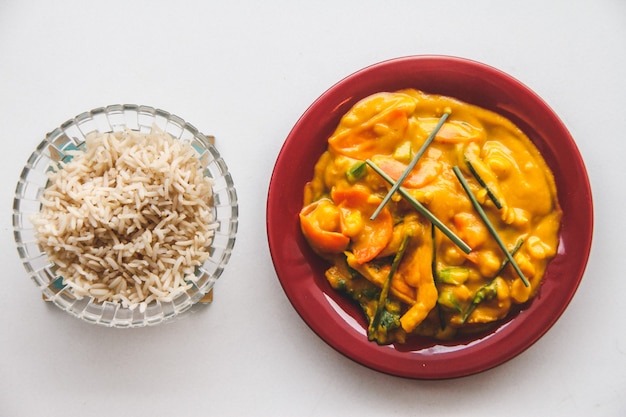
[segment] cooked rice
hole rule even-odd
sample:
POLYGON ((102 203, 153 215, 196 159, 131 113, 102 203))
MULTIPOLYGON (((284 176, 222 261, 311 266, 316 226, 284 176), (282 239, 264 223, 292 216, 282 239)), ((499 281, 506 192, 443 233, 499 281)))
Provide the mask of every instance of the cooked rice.
POLYGON ((190 145, 177 140, 155 127, 149 134, 132 131, 87 135, 84 151, 75 151, 71 160, 49 174, 49 184, 42 195, 42 210, 32 217, 38 242, 58 269, 57 273, 78 299, 90 295, 99 302, 120 302, 124 307, 145 309, 147 304, 155 300, 167 302, 191 287, 197 267, 207 260, 216 225, 212 210, 212 180, 204 175, 198 155, 190 145))

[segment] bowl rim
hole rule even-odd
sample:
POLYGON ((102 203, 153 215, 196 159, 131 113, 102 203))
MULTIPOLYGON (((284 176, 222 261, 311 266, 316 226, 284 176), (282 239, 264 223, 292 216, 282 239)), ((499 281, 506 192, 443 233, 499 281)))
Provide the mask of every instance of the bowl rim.
POLYGON ((47 133, 32 152, 23 168, 16 185, 13 201, 12 227, 19 258, 31 279, 41 291, 43 298, 75 317, 87 322, 108 327, 132 328, 158 324, 178 316, 200 302, 205 295, 212 290, 215 283, 220 277, 229 261, 235 244, 238 226, 238 198, 232 175, 221 155, 209 137, 201 132, 193 125, 177 115, 153 106, 133 104, 113 104, 94 108, 78 114, 47 133), (75 298, 70 289, 60 286, 52 264, 48 262, 46 254, 33 243, 32 226, 25 215, 33 213, 44 186, 35 184, 35 180, 29 179, 29 175, 57 160, 50 153, 79 148, 89 133, 94 132, 104 133, 121 131, 127 129, 146 133, 155 125, 175 139, 191 143, 199 157, 206 158, 202 162, 205 173, 215 179, 212 187, 214 199, 218 200, 213 207, 215 215, 214 221, 218 224, 211 247, 211 258, 197 269, 198 282, 187 291, 175 297, 171 303, 154 301, 146 305, 144 311, 132 310, 121 306, 119 302, 98 302, 92 297, 75 298), (31 213, 24 213, 23 207, 28 207, 31 213), (31 190, 38 186, 37 194, 31 190), (151 126, 146 125, 151 120, 151 126))
MULTIPOLYGON (((309 327, 328 344, 343 355, 361 364, 378 371, 404 377, 424 379, 440 379, 466 376, 487 370, 506 362, 526 350, 548 331, 564 312, 574 295, 582 279, 590 253, 593 231, 593 205, 590 184, 582 157, 569 131, 548 104, 526 85, 510 75, 489 65, 470 59, 446 55, 411 55, 386 60, 365 67, 345 77, 322 93, 306 110, 293 126, 278 154, 269 184, 266 211, 267 237, 273 264, 282 288, 293 307, 309 327), (374 346, 365 339, 365 343, 353 334, 352 324, 345 324, 352 319, 343 306, 326 288, 310 286, 297 282, 290 270, 299 262, 309 262, 308 257, 296 252, 307 251, 306 247, 299 248, 303 239, 288 242, 297 248, 285 249, 286 234, 299 232, 280 225, 295 209, 285 198, 285 174, 294 169, 303 169, 302 160, 291 161, 297 148, 305 146, 309 154, 321 154, 327 144, 318 136, 330 136, 327 126, 348 110, 354 103, 372 93, 387 90, 376 86, 390 84, 389 77, 408 79, 416 66, 427 67, 426 72, 437 77, 437 70, 447 76, 454 72, 469 71, 469 76, 480 79, 480 87, 496 91, 504 85, 538 111, 539 123, 549 124, 566 144, 566 158, 578 168, 576 180, 579 189, 575 190, 583 199, 578 220, 582 221, 584 230, 578 231, 582 241, 576 249, 579 256, 576 273, 560 296, 558 305, 549 308, 550 316, 525 334, 524 340, 517 340, 513 346, 496 353, 494 358, 486 358, 485 349, 496 350, 493 345, 512 336, 512 331, 518 330, 517 322, 528 324, 538 300, 553 296, 558 289, 544 283, 537 297, 528 308, 490 334, 455 351, 442 349, 434 354, 413 351, 404 353, 374 346), (464 363, 458 352, 464 350, 478 356, 480 360, 474 363, 464 363), (327 130, 325 135, 316 131, 315 135, 302 133, 307 129, 313 129, 312 117, 317 117, 315 125, 327 130), (302 144, 308 138, 312 142, 319 138, 317 146, 302 144), (332 115, 320 113, 321 106, 332 111, 332 115), (364 79, 370 91, 365 94, 364 79)), ((454 94, 420 88, 427 92, 446 95, 479 105, 506 116, 527 133, 534 120, 516 118, 509 102, 477 103, 454 94)), ((549 143, 539 151, 555 154, 555 144, 549 143)), ((537 145, 538 136, 529 134, 530 139, 537 145)), ((554 170, 554 160, 548 161, 550 166, 554 170)), ((449 88, 459 88, 458 83, 449 88)), ((568 240, 573 230, 568 230, 568 240)))

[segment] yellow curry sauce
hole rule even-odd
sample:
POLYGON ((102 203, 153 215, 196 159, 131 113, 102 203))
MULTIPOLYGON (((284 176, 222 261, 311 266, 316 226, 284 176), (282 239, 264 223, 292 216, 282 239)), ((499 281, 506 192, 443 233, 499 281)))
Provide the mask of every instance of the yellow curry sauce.
POLYGON ((325 277, 333 288, 346 294, 359 303, 369 322, 368 339, 381 343, 403 343, 410 334, 446 339, 482 329, 507 317, 513 308, 526 302, 536 294, 548 263, 556 253, 561 214, 552 173, 531 141, 507 119, 490 111, 450 98, 409 89, 391 93, 377 93, 360 101, 344 116, 328 141, 328 148, 316 164, 312 180, 306 184, 300 222, 302 232, 313 249, 331 263, 325 277), (396 182, 444 114, 450 115, 401 185, 403 190, 418 201, 472 249, 467 253, 445 235, 397 191, 373 220, 372 216, 391 186, 366 161, 374 164, 396 182), (527 281, 523 281, 477 212, 453 171, 455 165, 461 170, 471 190, 527 281), (403 241, 407 245, 401 256, 396 256, 403 241), (391 274, 394 257, 400 262, 391 274))

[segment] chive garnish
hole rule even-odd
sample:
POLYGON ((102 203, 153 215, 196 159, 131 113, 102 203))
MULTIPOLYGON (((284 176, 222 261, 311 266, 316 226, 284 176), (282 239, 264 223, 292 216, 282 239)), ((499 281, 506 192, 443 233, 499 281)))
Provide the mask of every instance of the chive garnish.
POLYGON ((436 282, 438 277, 437 268, 437 249, 436 234, 436 230, 434 226, 431 221, 431 230, 432 248, 432 252, 431 269, 434 281, 436 282))
POLYGON ((486 190, 487 194, 496 207, 496 208, 501 209, 502 205, 498 198, 495 195, 491 189, 482 178, 476 170, 470 160, 466 156, 465 161, 467 166, 472 174, 480 185, 486 190))
POLYGON ((464 324, 470 316, 480 303, 487 299, 491 299, 498 294, 496 290, 493 286, 494 281, 490 281, 490 282, 480 287, 475 294, 470 305, 463 316, 462 323, 464 324))
MULTIPOLYGON (((435 226, 460 248, 464 253, 469 254, 472 250, 472 248, 460 238, 430 211, 417 200, 407 192, 402 186, 397 188, 399 193, 421 214, 423 215, 435 226)), ((368 159, 366 163, 380 175, 384 180, 393 185, 394 181, 372 161, 368 159)))
MULTIPOLYGON (((462 319, 462 323, 465 323, 466 321, 479 304, 484 300, 487 289, 502 272, 509 263, 509 259, 507 258, 502 262, 500 267, 493 277, 477 291, 473 298, 471 303, 465 313, 462 319)), ((513 256, 519 251, 521 247, 525 240, 521 238, 511 252, 513 256)))
POLYGON ((441 117, 439 121, 424 143, 415 155, 407 167, 398 180, 392 186, 370 218, 371 220, 375 219, 394 193, 396 192, 417 163, 427 148, 434 139, 436 135, 449 115, 449 111, 446 111, 441 117))
POLYGON ((378 304, 374 315, 368 329, 368 337, 371 341, 375 338, 375 334, 380 323, 381 315, 387 300, 392 279, 396 272, 407 248, 410 238, 410 234, 406 234, 401 243, 398 251, 394 257, 390 270, 380 292, 378 304))
MULTIPOLYGON (((502 273, 505 268, 509 263, 510 262, 508 258, 505 258, 497 272, 495 274, 493 278, 494 279, 502 273)), ((512 251, 510 252, 513 257, 520 249, 524 242, 524 238, 521 238, 516 244, 512 251)))
POLYGON ((458 166, 454 166, 453 170, 459 181, 469 198, 472 204, 501 249, 505 254, 511 264, 527 288, 530 284, 526 278, 511 254, 508 250, 481 206, 473 194, 468 184, 458 166))

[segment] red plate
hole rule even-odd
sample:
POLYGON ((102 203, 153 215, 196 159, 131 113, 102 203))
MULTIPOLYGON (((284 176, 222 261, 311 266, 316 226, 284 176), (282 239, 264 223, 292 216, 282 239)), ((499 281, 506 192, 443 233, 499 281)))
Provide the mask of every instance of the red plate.
POLYGON ((307 325, 333 348, 355 361, 378 371, 404 377, 427 379, 438 379, 465 376, 492 368, 514 357, 529 347, 549 330, 567 307, 582 278, 590 250, 593 227, 593 211, 591 191, 584 164, 576 145, 565 126, 545 102, 528 88, 507 74, 484 64, 455 57, 435 56, 413 56, 382 62, 352 74, 332 87, 313 103, 292 129, 278 156, 270 182, 267 205, 267 232, 270 251, 279 280, 288 298, 307 325), (325 280, 324 272, 328 265, 313 253, 301 234, 298 217, 303 201, 303 186, 312 178, 314 164, 327 146, 327 140, 344 114, 359 100, 375 92, 400 90, 404 88, 415 88, 430 93, 451 96, 504 115, 524 131, 539 149, 555 176, 559 201, 563 210, 559 252, 550 264, 537 297, 519 312, 490 333, 452 343, 442 343, 428 339, 416 339, 403 346, 380 346, 367 340, 366 333, 367 324, 358 306, 334 291, 325 280))

